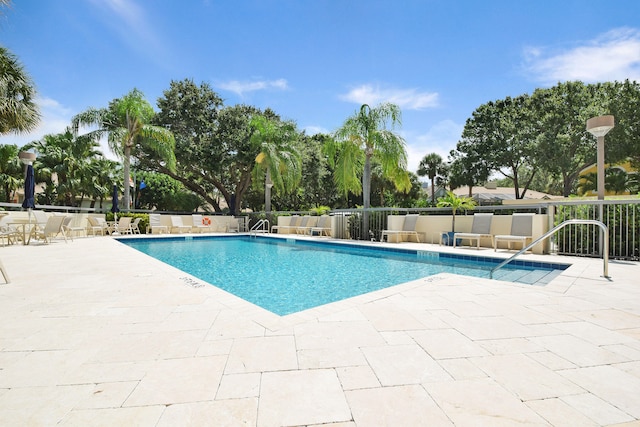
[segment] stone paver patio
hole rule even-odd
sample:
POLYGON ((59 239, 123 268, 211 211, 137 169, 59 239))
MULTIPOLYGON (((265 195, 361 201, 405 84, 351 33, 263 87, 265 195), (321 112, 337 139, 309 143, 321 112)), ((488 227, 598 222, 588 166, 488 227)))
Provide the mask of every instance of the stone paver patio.
MULTIPOLYGON (((640 263, 610 262, 611 281, 602 277, 602 260, 546 256, 544 260, 576 262, 569 270, 544 287, 441 274, 280 318, 104 236, 49 244, 0 248, 0 257, 13 282, 0 285, 0 425, 15 426, 290 426, 313 425, 348 426, 567 426, 640 425, 640 263)), ((492 250, 456 249, 463 253, 495 255, 492 250)))

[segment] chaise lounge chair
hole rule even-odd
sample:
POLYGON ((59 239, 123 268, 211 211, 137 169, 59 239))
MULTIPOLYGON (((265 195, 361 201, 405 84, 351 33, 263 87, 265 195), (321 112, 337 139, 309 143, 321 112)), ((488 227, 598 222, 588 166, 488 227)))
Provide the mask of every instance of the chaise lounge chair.
POLYGON ((299 226, 294 229, 297 234, 301 234, 305 235, 310 233, 312 227, 314 227, 317 223, 318 217, 316 216, 304 216, 299 226))
POLYGON ((149 214, 149 223, 146 230, 147 234, 160 234, 169 232, 169 227, 165 225, 161 225, 161 214, 149 214))
POLYGON ((63 222, 63 226, 62 230, 65 237, 69 237, 73 241, 74 234, 87 236, 87 227, 83 225, 85 220, 85 218, 81 215, 75 215, 73 216, 67 216, 63 222))
POLYGON ((131 225, 132 217, 125 217, 123 216, 119 218, 117 223, 113 224, 109 231, 112 235, 117 233, 120 234, 131 234, 131 225))
POLYGON ((473 219, 471 232, 467 233, 463 232, 458 232, 454 233, 453 246, 455 249, 457 239, 466 239, 470 241, 470 243, 475 240, 477 244, 477 249, 480 249, 480 242, 482 238, 489 238, 493 239, 493 235, 490 233, 493 215, 492 213, 477 213, 473 215, 473 219))
POLYGON ((506 241, 508 244, 508 249, 511 250, 511 242, 520 242, 522 246, 526 245, 527 241, 532 239, 532 223, 534 214, 520 213, 515 213, 512 215, 511 234, 507 235, 494 235, 494 251, 496 251, 499 241, 506 241))
POLYGON ((397 236, 400 238, 404 236, 415 236, 417 242, 420 243, 420 239, 417 231, 416 230, 417 220, 420 214, 406 214, 403 219, 403 225, 402 230, 383 230, 381 236, 381 241, 384 242, 386 235, 388 243, 390 235, 397 236))
POLYGON ((187 225, 184 224, 181 216, 177 215, 172 215, 170 216, 171 224, 171 230, 170 228, 171 233, 173 233, 177 231, 179 233, 187 232, 191 230, 191 226, 187 225))
POLYGON ((200 214, 192 214, 192 232, 196 232, 200 233, 205 232, 212 232, 214 228, 214 224, 211 219, 200 214))
POLYGON ((88 218, 87 235, 89 232, 95 236, 99 233, 104 236, 108 231, 108 225, 104 219, 104 218, 89 216, 88 218))
POLYGON ((319 236, 326 235, 328 238, 331 234, 331 217, 327 215, 321 215, 318 220, 317 225, 311 228, 309 234, 313 236, 316 232, 319 236))
POLYGON ((13 244, 19 240, 22 239, 22 235, 18 229, 18 228, 8 223, 10 219, 9 214, 0 219, 0 244, 5 247, 4 240, 6 237, 7 241, 7 245, 13 244))
POLYGON ((228 220, 226 226, 226 231, 229 232, 240 232, 240 227, 239 220, 235 217, 228 220))
MULTIPOLYGON (((51 239, 61 233, 62 231, 63 222, 65 218, 64 216, 55 215, 49 217, 44 227, 37 225, 31 230, 29 237, 29 243, 31 239, 42 240, 46 243, 50 243, 51 239)), ((66 236, 65 239, 66 242, 66 236)))
POLYGON ((271 230, 272 234, 275 230, 281 231, 280 230, 289 232, 294 231, 299 226, 302 219, 299 215, 294 215, 290 217, 290 220, 288 225, 280 225, 280 224, 272 226, 271 230))
POLYGON ((141 234, 141 231, 139 227, 139 224, 142 218, 138 217, 133 220, 130 225, 130 234, 141 234))

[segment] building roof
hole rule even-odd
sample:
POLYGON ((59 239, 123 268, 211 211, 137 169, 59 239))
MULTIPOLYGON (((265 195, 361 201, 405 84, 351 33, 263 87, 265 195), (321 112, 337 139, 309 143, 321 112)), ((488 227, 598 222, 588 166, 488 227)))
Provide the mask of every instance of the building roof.
MULTIPOLYGON (((485 204, 495 202, 502 202, 512 200, 516 200, 514 188, 508 187, 500 187, 494 186, 490 183, 486 186, 476 186, 472 187, 472 196, 478 203, 485 204)), ((524 200, 544 200, 562 198, 562 196, 556 196, 541 192, 532 190, 527 190, 524 196, 524 200)), ((469 196, 469 186, 464 186, 453 190, 453 193, 459 196, 469 196)), ((446 190, 440 187, 436 192, 436 197, 443 196, 446 190)))

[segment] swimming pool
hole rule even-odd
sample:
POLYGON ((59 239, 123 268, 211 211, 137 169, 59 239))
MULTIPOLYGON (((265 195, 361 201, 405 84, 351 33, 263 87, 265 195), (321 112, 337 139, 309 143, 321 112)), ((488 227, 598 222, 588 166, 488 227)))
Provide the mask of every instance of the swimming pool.
MULTIPOLYGON (((401 249, 264 237, 232 236, 189 236, 184 237, 120 239, 121 242, 248 301, 279 315, 285 315, 443 272, 488 278, 489 272, 501 259, 401 249)), ((545 284, 567 267, 565 264, 526 262, 516 260, 497 272, 495 279, 532 284, 545 284)))

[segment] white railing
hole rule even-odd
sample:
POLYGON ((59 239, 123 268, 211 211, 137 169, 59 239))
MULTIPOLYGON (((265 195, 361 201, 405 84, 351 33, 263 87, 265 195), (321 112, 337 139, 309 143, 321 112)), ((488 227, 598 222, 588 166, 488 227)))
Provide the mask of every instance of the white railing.
POLYGON ((573 219, 571 220, 567 220, 556 226, 540 237, 531 242, 530 244, 525 246, 519 251, 499 264, 490 271, 490 278, 493 278, 494 272, 506 265, 518 256, 522 254, 540 242, 550 237, 555 233, 566 226, 574 224, 595 225, 599 226, 602 230, 603 242, 603 277, 608 278, 609 238, 608 227, 600 221, 590 220, 573 219))
POLYGON ((269 221, 266 219, 259 219, 251 228, 249 232, 250 236, 252 235, 256 235, 260 233, 269 233, 270 225, 269 221))

